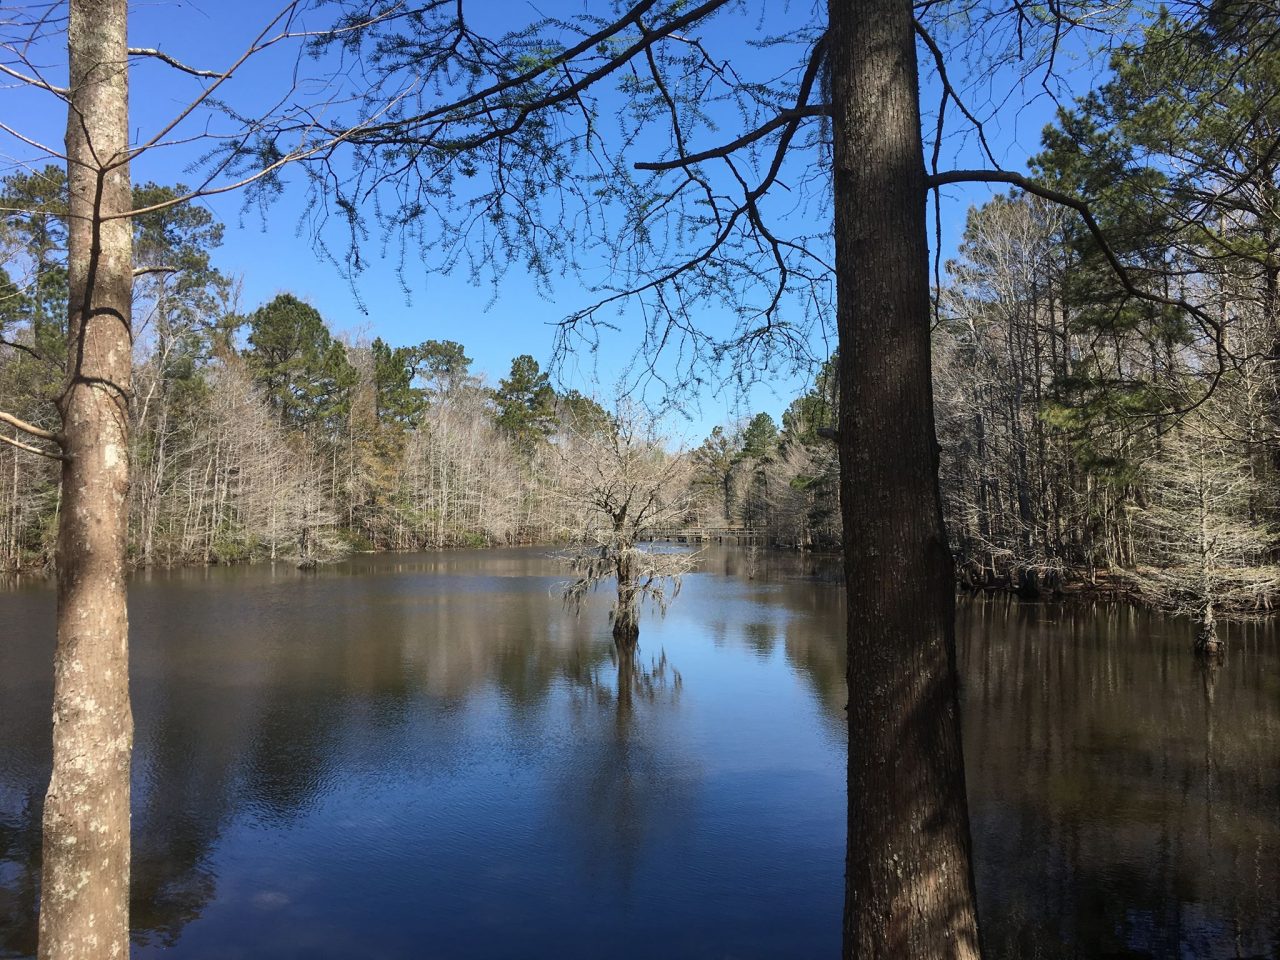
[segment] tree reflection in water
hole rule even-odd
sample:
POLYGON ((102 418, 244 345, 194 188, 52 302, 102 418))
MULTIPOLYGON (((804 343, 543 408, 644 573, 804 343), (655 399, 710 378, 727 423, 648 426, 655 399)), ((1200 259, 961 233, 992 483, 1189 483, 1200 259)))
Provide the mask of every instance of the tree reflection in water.
POLYGON ((996 957, 1173 956, 1271 956, 1280 946, 1280 748, 1276 636, 1274 628, 1236 627, 1231 636, 1231 656, 1219 667, 1205 667, 1186 655, 1186 624, 1115 605, 1030 605, 981 599, 960 607, 964 721, 980 902, 989 954, 996 957))
POLYGON ((659 711, 676 706, 683 689, 683 677, 668 660, 665 650, 645 662, 636 643, 612 643, 608 668, 599 664, 577 676, 572 696, 579 721, 608 732, 582 738, 585 750, 557 790, 564 812, 557 819, 578 833, 570 839, 592 873, 608 873, 626 888, 655 832, 672 833, 672 826, 688 819, 692 783, 688 764, 677 749, 674 756, 662 753, 664 746, 673 746, 661 735, 659 711))
MULTIPOLYGON (((134 939, 139 958, 173 950, 191 956, 418 956, 427 942, 441 955, 596 955, 603 944, 617 957, 706 956, 712 948, 758 958, 821 955, 838 947, 845 720, 843 597, 822 559, 761 553, 755 579, 747 580, 742 553, 712 550, 668 619, 621 656, 609 635, 606 597, 578 618, 563 614, 556 589, 564 573, 540 551, 478 551, 360 559, 308 576, 259 568, 155 574, 135 581, 134 939), (622 936, 643 926, 652 940, 622 936)), ((963 714, 980 900, 989 958, 1132 956, 1276 956, 1280 935, 1280 648, 1273 625, 1231 629, 1226 662, 1208 670, 1186 655, 1187 625, 1111 605, 1030 605, 991 599, 960 603, 963 714)), ((41 795, 48 776, 50 594, 39 588, 0 593, 0 957, 29 957, 35 945, 41 795)))

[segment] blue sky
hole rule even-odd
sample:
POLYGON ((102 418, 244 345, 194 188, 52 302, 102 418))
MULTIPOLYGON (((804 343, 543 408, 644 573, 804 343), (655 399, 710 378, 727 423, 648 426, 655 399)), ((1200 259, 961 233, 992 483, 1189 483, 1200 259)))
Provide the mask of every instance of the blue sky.
MULTIPOLYGON (((334 330, 380 337, 396 345, 430 338, 459 340, 492 382, 505 373, 513 356, 526 352, 545 363, 551 352, 554 324, 590 299, 573 277, 554 281, 551 291, 540 291, 520 265, 511 266, 498 287, 472 284, 465 275, 444 276, 411 266, 404 272, 410 288, 407 294, 396 269, 397 247, 381 256, 376 238, 366 248, 367 269, 359 276, 356 292, 332 265, 319 258, 304 225, 306 210, 301 192, 294 190, 265 210, 244 210, 242 197, 232 193, 203 201, 226 225, 226 241, 214 260, 224 272, 243 277, 243 306, 248 310, 286 290, 317 305, 334 330)), ((218 69, 232 61, 277 10, 276 4, 246 0, 204 0, 131 4, 131 45, 156 47, 193 65, 218 69)), ((1022 170, 1055 106, 1034 80, 1020 89, 1015 75, 1000 71, 971 91, 971 106, 989 116, 988 137, 1003 165, 1022 170)), ((707 386, 684 416, 671 419, 672 431, 695 443, 714 426, 764 409, 777 417, 804 384, 807 374, 783 372, 745 388, 707 386)), ((632 309, 616 318, 621 333, 603 339, 597 353, 575 355, 559 372, 565 385, 606 395, 632 356, 640 317, 632 309)), ((143 62, 133 70, 131 111, 140 139, 189 100, 199 87, 159 64, 143 62)), ((52 145, 59 144, 65 121, 55 100, 25 90, 0 89, 0 115, 19 130, 52 145)), ((762 16, 730 18, 703 29, 709 40, 734 46, 749 67, 766 74, 780 66, 769 61, 780 54, 741 45, 771 17, 795 14, 791 7, 776 4, 762 16)), ((294 57, 267 55, 231 82, 227 97, 241 106, 272 94, 292 67, 294 57)), ((192 180, 192 149, 180 146, 151 152, 132 170, 135 182, 192 180)), ((953 254, 968 206, 991 195, 988 188, 948 188, 942 210, 943 257, 953 254)), ((1060 60, 1067 93, 1089 84, 1100 63, 1069 47, 1060 60)), ((941 167, 983 165, 972 136, 958 132, 944 142, 941 167)), ((11 139, 0 144, 0 174, 34 160, 34 151, 11 139)), ((516 23, 537 16, 532 6, 504 2, 473 7, 516 23)), ((726 328, 731 321, 725 308, 708 308, 698 319, 712 329, 726 328)), ((938 86, 924 62, 925 87, 921 101, 927 113, 938 100, 938 86)), ((62 50, 55 44, 39 52, 55 78, 61 72, 62 50)), ((966 126, 952 107, 950 130, 966 126)), ((601 3, 574 4, 596 12, 601 3)), ((932 134, 932 117, 925 116, 926 133, 932 134)), ((194 133, 201 119, 183 129, 194 133)))

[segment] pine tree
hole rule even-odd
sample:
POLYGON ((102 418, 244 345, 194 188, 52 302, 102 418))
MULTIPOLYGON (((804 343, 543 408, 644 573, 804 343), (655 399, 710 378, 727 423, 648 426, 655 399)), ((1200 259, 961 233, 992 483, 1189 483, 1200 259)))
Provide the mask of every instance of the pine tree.
POLYGON ((414 385, 419 357, 419 350, 409 347, 390 347, 380 338, 376 338, 371 345, 373 381, 376 422, 380 425, 406 426, 415 422, 427 403, 425 391, 414 385))
POLYGON ((740 458, 742 450, 741 439, 738 435, 727 432, 723 426, 717 425, 712 430, 710 435, 692 454, 695 482, 709 486, 717 490, 725 524, 733 524, 733 491, 734 468, 740 458))
POLYGON ((290 294, 280 294, 249 317, 250 332, 245 360, 251 372, 264 389, 270 403, 278 410, 282 423, 297 426, 317 426, 333 431, 344 422, 350 408, 351 392, 357 381, 356 371, 349 361, 343 344, 333 339, 319 311, 290 294))
POLYGON ((514 358, 508 377, 500 380, 494 395, 496 410, 495 423, 513 438, 520 448, 529 454, 553 430, 555 421, 555 392, 546 373, 541 372, 537 360, 526 354, 514 358))

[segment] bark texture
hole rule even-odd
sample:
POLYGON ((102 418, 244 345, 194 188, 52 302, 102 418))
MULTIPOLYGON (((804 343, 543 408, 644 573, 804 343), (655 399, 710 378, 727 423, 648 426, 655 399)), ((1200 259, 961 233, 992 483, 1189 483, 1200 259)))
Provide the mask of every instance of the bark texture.
MULTIPOLYGON (((624 646, 634 649, 639 633, 639 594, 636 578, 634 544, 631 549, 625 550, 619 554, 616 566, 617 595, 613 613, 612 631, 615 642, 620 649, 624 646)), ((625 532, 619 529, 618 534, 625 536, 625 532)))
POLYGON ((957 698, 952 564, 942 519, 931 382, 926 191, 918 99, 918 80, 910 0, 829 0, 835 179, 834 189, 839 340, 841 485, 848 598, 849 810, 843 956, 850 958, 971 958, 980 956, 957 698))
POLYGON ((68 34, 71 97, 66 138, 70 197, 68 254, 70 293, 67 381, 59 406, 63 422, 64 466, 58 536, 58 590, 53 723, 53 771, 44 809, 42 895, 39 922, 40 960, 95 960, 129 956, 130 770, 132 723, 128 684, 128 634, 125 582, 131 356, 132 239, 129 219, 104 219, 130 210, 131 189, 127 162, 128 96, 125 0, 70 0, 68 34))

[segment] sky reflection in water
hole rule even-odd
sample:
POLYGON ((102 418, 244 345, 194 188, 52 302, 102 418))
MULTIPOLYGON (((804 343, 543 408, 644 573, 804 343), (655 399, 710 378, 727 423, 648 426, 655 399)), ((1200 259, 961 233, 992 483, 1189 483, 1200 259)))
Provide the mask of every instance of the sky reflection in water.
MULTIPOLYGON (((818 559, 768 556, 748 581, 742 554, 712 551, 664 621, 646 616, 636 665, 618 670, 602 594, 575 620, 554 596, 564 572, 539 549, 364 557, 312 574, 263 567, 181 571, 137 577, 132 588, 135 720, 135 957, 662 957, 783 958, 838 956, 844 849, 843 593, 818 559)), ((1226 667, 1207 678, 1186 653, 1186 627, 1119 608, 1028 606, 988 601, 961 605, 965 729, 983 925, 991 956, 1276 956, 1280 946, 1280 702, 1275 635, 1269 630, 1237 631, 1226 667)), ((47 779, 52 595, 43 584, 0 594, 0 957, 33 952, 40 799, 47 779)))

